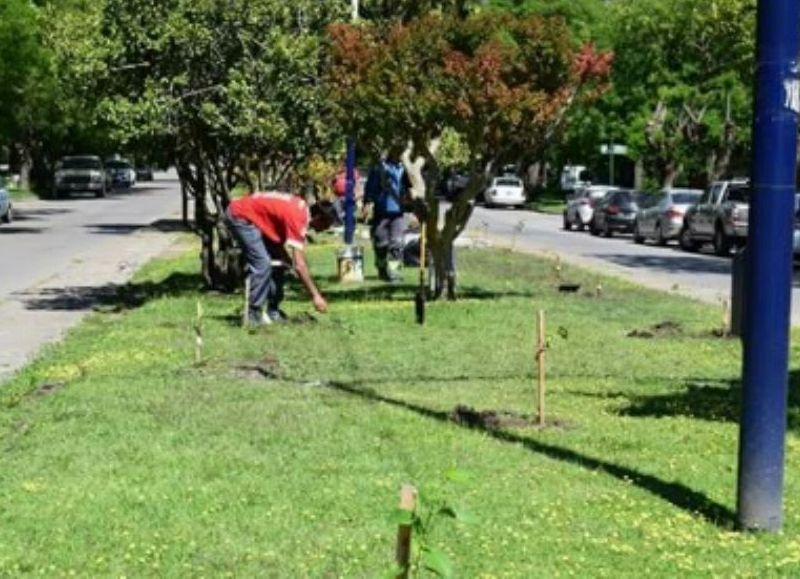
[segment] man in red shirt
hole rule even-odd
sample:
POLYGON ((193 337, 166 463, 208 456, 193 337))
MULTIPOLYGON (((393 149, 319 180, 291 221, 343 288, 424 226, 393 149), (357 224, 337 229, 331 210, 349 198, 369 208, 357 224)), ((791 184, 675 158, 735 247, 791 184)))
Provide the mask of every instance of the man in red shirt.
POLYGON ((246 257, 250 278, 250 297, 248 319, 252 325, 263 325, 285 320, 286 316, 279 308, 283 295, 283 269, 275 266, 273 260, 279 261, 286 253, 284 247, 291 248, 293 268, 312 298, 313 305, 318 312, 323 313, 328 309, 327 303, 315 284, 308 267, 304 252, 307 234, 309 227, 317 231, 327 229, 333 221, 330 212, 316 204, 310 211, 304 199, 290 194, 270 192, 266 193, 254 193, 231 202, 226 212, 227 225, 241 244, 246 257), (265 317, 262 312, 265 304, 267 308, 265 317))

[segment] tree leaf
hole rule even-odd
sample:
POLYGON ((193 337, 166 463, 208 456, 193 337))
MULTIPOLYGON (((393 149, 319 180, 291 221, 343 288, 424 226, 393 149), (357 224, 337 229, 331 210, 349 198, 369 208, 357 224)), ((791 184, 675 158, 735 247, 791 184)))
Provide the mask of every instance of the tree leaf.
POLYGON ((422 552, 421 557, 423 566, 428 570, 434 573, 440 577, 448 578, 453 576, 453 567, 449 558, 444 552, 437 548, 428 546, 422 552))

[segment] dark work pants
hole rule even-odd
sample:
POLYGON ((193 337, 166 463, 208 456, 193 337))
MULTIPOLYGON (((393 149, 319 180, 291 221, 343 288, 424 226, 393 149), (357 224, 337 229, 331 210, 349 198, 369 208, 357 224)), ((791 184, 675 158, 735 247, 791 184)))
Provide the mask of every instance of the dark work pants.
POLYGON ((405 219, 403 214, 390 214, 392 215, 376 216, 372 224, 371 233, 376 259, 376 267, 381 275, 386 275, 390 270, 395 271, 402 265, 403 239, 405 228, 405 219))
POLYGON ((271 257, 260 230, 249 222, 231 217, 226 214, 226 222, 231 231, 240 243, 245 255, 250 283, 250 297, 249 306, 251 315, 257 315, 261 308, 266 304, 268 311, 277 311, 284 296, 285 268, 273 267, 271 257))

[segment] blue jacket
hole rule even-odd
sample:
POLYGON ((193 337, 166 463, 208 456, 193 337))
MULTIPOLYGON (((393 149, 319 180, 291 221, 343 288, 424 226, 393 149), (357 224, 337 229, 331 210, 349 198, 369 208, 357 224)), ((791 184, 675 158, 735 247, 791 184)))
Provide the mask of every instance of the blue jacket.
POLYGON ((402 200, 407 194, 407 179, 404 166, 401 162, 395 162, 384 160, 370 170, 365 189, 366 200, 374 204, 376 216, 403 214, 402 200))

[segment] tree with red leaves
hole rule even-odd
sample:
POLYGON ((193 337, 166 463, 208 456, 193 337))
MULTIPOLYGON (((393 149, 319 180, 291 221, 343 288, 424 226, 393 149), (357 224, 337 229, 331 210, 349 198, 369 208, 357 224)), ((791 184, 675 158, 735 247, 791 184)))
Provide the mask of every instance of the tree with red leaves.
POLYGON ((563 122, 566 111, 580 99, 591 99, 605 90, 613 55, 596 51, 591 44, 576 50, 563 21, 532 16, 520 17, 505 13, 485 12, 462 17, 445 13, 433 13, 406 23, 346 25, 330 26, 331 48, 329 67, 330 92, 337 106, 340 121, 361 146, 377 155, 392 145, 409 143, 410 160, 424 162, 423 183, 417 185, 426 197, 428 242, 433 254, 437 281, 432 298, 443 295, 445 279, 454 281, 454 272, 447 271, 454 241, 464 230, 470 217, 475 199, 502 164, 536 158, 563 122), (456 198, 441 222, 439 203, 435 195, 440 175, 436 152, 438 141, 445 128, 457 132, 469 150, 469 181, 466 190, 456 198))

